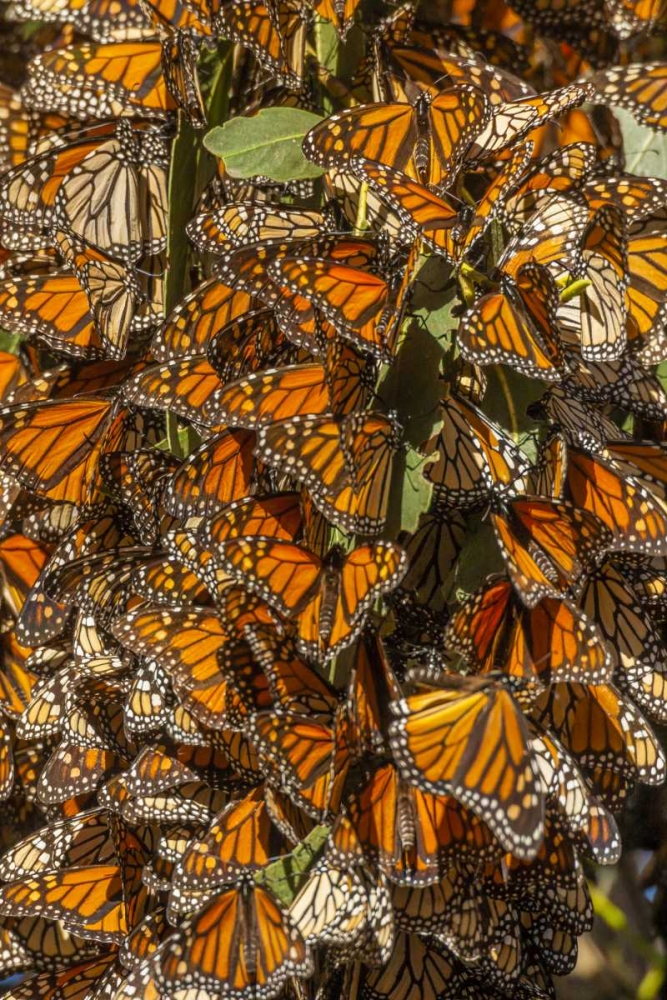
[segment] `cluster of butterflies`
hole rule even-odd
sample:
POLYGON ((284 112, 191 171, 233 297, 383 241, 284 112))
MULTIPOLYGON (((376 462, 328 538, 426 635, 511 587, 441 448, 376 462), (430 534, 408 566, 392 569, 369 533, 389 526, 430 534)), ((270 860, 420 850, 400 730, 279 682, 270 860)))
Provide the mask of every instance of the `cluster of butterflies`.
POLYGON ((657 129, 667 129, 667 66, 649 61, 666 12, 660 0, 580 0, 471 4, 453 0, 449 24, 426 25, 404 6, 362 34, 355 3, 242 0, 9 0, 22 45, 20 18, 40 22, 53 47, 31 56, 19 91, 0 83, 0 325, 8 334, 0 354, 0 793, 4 818, 0 880, 0 970, 31 975, 6 995, 12 1000, 252 1000, 552 998, 553 978, 575 967, 578 937, 593 925, 587 863, 615 864, 621 852, 616 818, 635 785, 663 782, 666 760, 650 722, 667 722, 667 397, 654 367, 667 359, 667 180, 626 173, 613 103, 657 129), (338 102, 304 138, 304 155, 324 172, 318 182, 281 189, 261 178, 235 182, 220 163, 197 170, 203 189, 183 233, 173 235, 184 192, 168 189, 176 121, 202 126, 217 85, 210 49, 222 39, 233 47, 232 108, 338 102), (313 17, 363 41, 365 57, 353 76, 306 72, 313 17), (179 235, 190 247, 177 300, 169 258, 179 235), (424 499, 418 517, 409 515, 411 491, 424 499))

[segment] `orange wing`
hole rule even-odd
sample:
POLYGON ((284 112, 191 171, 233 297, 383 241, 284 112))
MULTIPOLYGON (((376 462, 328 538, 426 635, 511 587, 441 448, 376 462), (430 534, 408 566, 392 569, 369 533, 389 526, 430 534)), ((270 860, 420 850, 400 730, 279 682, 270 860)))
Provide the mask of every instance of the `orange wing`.
POLYGON ((107 399, 79 397, 70 401, 46 402, 20 405, 0 410, 0 468, 12 476, 29 489, 52 498, 80 502, 97 464, 97 460, 113 411, 113 403, 107 399))
POLYGON ((226 425, 253 429, 285 419, 306 414, 318 415, 330 412, 330 401, 327 389, 325 368, 320 364, 312 363, 292 366, 251 374, 236 382, 228 383, 214 391, 204 406, 204 413, 210 426, 226 425))
POLYGON ((484 823, 449 796, 437 796, 402 782, 394 764, 386 763, 373 768, 346 800, 346 815, 339 818, 332 832, 332 856, 341 863, 358 863, 357 843, 366 859, 378 865, 396 883, 403 885, 429 884, 440 880, 451 866, 452 858, 469 854, 472 861, 497 855, 502 849, 484 823))
POLYGON ((492 514, 492 522, 513 583, 525 604, 531 608, 544 597, 556 596, 579 579, 583 572, 590 568, 609 547, 612 540, 610 533, 594 514, 568 503, 531 497, 510 502, 503 512, 492 514))
POLYGON ((233 539, 226 541, 217 556, 221 567, 244 587, 264 599, 286 617, 294 617, 302 613, 305 607, 314 602, 318 603, 322 564, 319 558, 301 547, 287 541, 255 537, 233 539))
POLYGON ((308 489, 326 496, 335 495, 350 481, 351 472, 343 444, 343 434, 340 421, 324 417, 301 416, 285 420, 259 429, 255 454, 264 463, 279 470, 289 468, 290 474, 308 489))
POLYGON ((667 555, 667 513, 662 502, 638 482, 615 471, 611 464, 598 457, 594 458, 576 447, 568 448, 567 484, 572 499, 577 506, 594 514, 610 533, 613 540, 611 548, 639 552, 645 555, 667 555))
POLYGON ((29 916, 40 915, 60 921, 72 932, 93 940, 121 943, 129 928, 127 908, 124 898, 121 870, 117 865, 94 865, 41 874, 29 879, 20 879, 0 888, 0 912, 17 916, 29 916))
POLYGON ((540 721, 552 730, 583 766, 591 768, 603 767, 646 784, 660 784, 664 778, 666 759, 654 734, 640 712, 611 685, 560 684, 554 686, 543 697, 540 721))
POLYGON ((186 420, 198 423, 202 422, 205 405, 209 402, 221 385, 219 377, 208 361, 205 356, 195 355, 188 358, 180 359, 160 365, 151 365, 123 384, 123 394, 127 400, 139 406, 151 409, 167 410, 186 420))
POLYGON ((192 839, 177 866, 173 883, 175 888, 208 889, 213 886, 231 881, 247 872, 256 871, 285 852, 285 840, 271 820, 264 796, 264 786, 260 784, 243 798, 228 805, 215 818, 203 836, 192 839))
POLYGON ((219 511, 228 503, 246 496, 250 493, 254 467, 253 454, 255 435, 249 431, 238 430, 225 432, 208 440, 187 458, 168 483, 164 496, 165 507, 176 517, 182 518, 198 515, 209 517, 219 511))
POLYGON ((394 421, 380 414, 367 412, 350 415, 344 425, 343 447, 347 455, 352 480, 333 495, 312 488, 312 500, 315 506, 322 511, 330 522, 350 533, 374 536, 381 532, 385 524, 392 480, 393 462, 400 445, 401 429, 394 421))
POLYGON ((518 273, 516 291, 511 287, 482 296, 461 321, 457 333, 462 355, 470 362, 482 365, 491 364, 506 364, 529 376, 552 382, 562 377, 562 352, 556 331, 556 310, 558 299, 553 282, 549 282, 549 272, 533 264, 525 264, 518 273))
POLYGON ((335 716, 326 721, 319 721, 290 712, 259 712, 252 721, 252 738, 261 756, 265 757, 271 766, 278 768, 293 800, 311 816, 319 821, 338 812, 345 780, 350 764, 347 748, 335 716))
POLYGON ((231 987, 241 995, 262 994, 277 991, 292 976, 306 976, 312 973, 312 963, 305 944, 288 917, 269 893, 258 885, 243 883, 218 895, 193 917, 183 923, 177 933, 170 937, 154 961, 156 978, 162 988, 172 991, 191 985, 214 991, 231 987))
POLYGON ((544 804, 538 772, 529 748, 527 727, 523 714, 505 686, 482 679, 451 676, 441 687, 415 694, 397 703, 395 709, 398 719, 391 725, 390 736, 397 765, 408 781, 436 795, 451 794, 484 820, 505 847, 519 858, 529 859, 535 856, 544 834, 544 804))
POLYGON ((304 139, 304 150, 309 159, 323 166, 343 166, 352 156, 362 156, 366 159, 381 163, 390 163, 395 169, 404 170, 411 161, 417 137, 417 125, 413 109, 409 104, 367 104, 332 116, 312 129, 304 139))
POLYGON ((116 118, 128 111, 146 117, 164 117, 168 112, 176 110, 176 104, 167 90, 161 68, 162 47, 159 42, 136 43, 85 44, 63 48, 39 55, 30 64, 29 78, 25 88, 33 105, 81 117, 116 118))
POLYGON ((93 316, 90 311, 88 297, 75 275, 48 275, 50 276, 19 279, 4 283, 0 288, 0 318, 6 327, 22 333, 24 337, 41 341, 53 349, 62 351, 71 356, 93 358, 104 353, 93 316))
MULTIPOLYGON (((162 329, 156 333, 152 346, 152 352, 158 362, 166 362, 191 355, 204 353, 215 336, 223 336, 236 344, 244 335, 248 325, 255 321, 256 314, 248 317, 235 336, 225 332, 229 325, 247 313, 251 308, 252 300, 245 292, 236 290, 226 285, 217 278, 211 278, 180 302, 169 315, 162 329)), ((265 325, 271 325, 268 313, 261 311, 265 325)), ((232 327, 235 335, 238 328, 232 327)))
MULTIPOLYGON (((667 87, 667 67, 664 62, 654 63, 637 63, 614 67, 596 73, 592 80, 593 86, 610 102, 626 108, 647 125, 662 130, 667 129, 667 114, 665 110, 665 91, 667 87)), ((645 21, 650 21, 655 16, 659 16, 659 11, 664 9, 664 0, 648 0, 640 6, 651 13, 645 21)), ((622 5, 628 12, 631 8, 629 4, 626 0, 622 5)), ((640 5, 634 5, 636 10, 640 5)))
POLYGON ((275 703, 284 710, 311 717, 332 715, 338 703, 337 693, 321 675, 298 656, 293 641, 286 637, 277 636, 274 629, 258 627, 248 631, 247 639, 256 661, 266 674, 275 703))
POLYGON ((240 500, 230 504, 219 514, 203 526, 202 535, 204 542, 214 554, 218 547, 228 539, 260 535, 265 537, 294 541, 303 526, 299 493, 278 493, 265 497, 253 497, 240 500))

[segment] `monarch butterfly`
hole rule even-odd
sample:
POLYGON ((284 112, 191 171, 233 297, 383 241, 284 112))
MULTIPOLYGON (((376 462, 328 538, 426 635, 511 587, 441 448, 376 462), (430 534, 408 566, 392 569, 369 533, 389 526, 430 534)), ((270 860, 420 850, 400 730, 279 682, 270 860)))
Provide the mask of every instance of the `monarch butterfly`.
POLYGON ((13 9, 13 16, 28 20, 52 21, 73 24, 81 33, 89 35, 97 41, 106 42, 114 40, 125 41, 146 37, 149 33, 149 28, 143 8, 139 0, 126 0, 119 10, 111 0, 86 0, 76 3, 58 3, 54 5, 48 0, 18 0, 13 9))
POLYGON ((504 280, 499 291, 486 293, 466 313, 457 330, 457 339, 463 358, 474 364, 508 364, 523 374, 550 382, 560 380, 564 373, 564 357, 557 331, 558 292, 552 277, 546 268, 536 263, 526 263, 517 271, 515 281, 504 280))
POLYGON ((0 286, 0 318, 6 326, 21 334, 27 339, 37 339, 54 349, 70 355, 91 358, 103 356, 105 352, 94 317, 91 313, 89 300, 76 275, 57 274, 12 280, 0 286))
POLYGON ((98 941, 120 943, 130 927, 135 908, 140 904, 139 896, 146 894, 131 880, 127 883, 122 869, 118 864, 90 865, 61 871, 38 874, 31 878, 15 880, 0 888, 0 912, 21 916, 43 915, 61 921, 67 928, 80 935, 98 941), (124 884, 127 890, 136 894, 134 899, 130 896, 126 902, 123 892, 124 884))
POLYGON ((223 542, 230 538, 257 535, 284 539, 294 541, 301 532, 302 517, 299 493, 284 492, 265 496, 257 496, 243 499, 230 504, 212 520, 203 524, 201 530, 201 536, 206 546, 214 553, 223 542))
MULTIPOLYGON (((562 435, 565 442, 579 445, 592 451, 597 451, 602 441, 618 438, 618 427, 601 409, 594 408, 575 398, 561 386, 553 386, 538 400, 531 404, 528 409, 529 415, 536 419, 547 420, 551 427, 562 435)), ((565 463, 559 463, 563 469, 565 463)))
POLYGON ((128 121, 121 119, 116 128, 116 135, 99 145, 70 170, 59 186, 55 198, 54 212, 59 226, 94 247, 113 256, 132 261, 144 253, 158 253, 166 247, 166 192, 168 158, 165 144, 154 132, 134 130, 128 121), (118 201, 127 208, 123 214, 115 210, 118 201))
POLYGON ((544 833, 544 803, 537 765, 529 749, 527 723, 508 686, 499 680, 449 675, 436 686, 403 699, 393 705, 396 718, 390 729, 390 739, 397 765, 406 780, 436 795, 452 795, 486 822, 503 846, 517 857, 528 860, 536 855, 544 833))
POLYGON ((312 0, 312 6, 319 16, 333 24, 341 40, 345 39, 349 30, 353 23, 355 14, 359 4, 358 0, 312 0))
POLYGON ((172 606, 176 604, 189 605, 206 605, 211 599, 206 586, 198 576, 174 558, 161 556, 154 559, 150 558, 132 574, 132 589, 139 595, 156 604, 172 606))
POLYGON ((107 452, 100 460, 100 472, 106 488, 111 496, 121 504, 127 504, 132 511, 133 529, 128 535, 146 544, 156 543, 161 513, 159 506, 164 481, 178 466, 178 460, 158 449, 137 449, 132 452, 107 452))
POLYGON ((152 961, 155 977, 161 988, 171 991, 192 986, 214 990, 231 989, 240 996, 249 995, 253 992, 274 993, 291 976, 303 977, 312 974, 312 961, 306 945, 287 914, 283 912, 267 890, 244 878, 236 886, 217 895, 194 916, 182 923, 178 931, 169 937, 156 953, 152 961))
POLYGON ((313 504, 331 521, 348 531, 374 535, 382 529, 386 515, 394 455, 398 447, 400 430, 395 419, 371 412, 351 414, 341 420, 324 417, 295 417, 258 429, 255 454, 263 463, 289 473, 311 491, 313 504))
POLYGON ((42 401, 5 408, 0 412, 0 467, 28 489, 53 499, 79 503, 90 488, 99 453, 108 444, 111 449, 120 442, 125 416, 108 398, 80 396, 71 400, 42 401))
POLYGON ((471 86, 460 86, 436 95, 428 91, 420 92, 413 103, 377 104, 364 105, 332 116, 313 128, 306 136, 303 146, 306 156, 322 167, 342 167, 350 158, 359 156, 408 172, 411 177, 435 188, 445 187, 456 174, 473 137, 480 132, 489 119, 490 109, 482 92, 471 86))
POLYGON ((581 772, 566 749, 550 736, 536 728, 536 732, 531 744, 536 757, 548 802, 556 803, 571 835, 601 864, 613 864, 620 854, 620 836, 614 819, 590 792, 581 772))
POLYGON ((513 230, 527 223, 535 210, 556 191, 565 191, 581 189, 586 193, 588 203, 593 207, 589 197, 590 186, 600 182, 587 180, 593 175, 598 159, 598 151, 592 142, 572 142, 564 145, 560 144, 555 150, 531 164, 524 175, 517 182, 501 208, 503 218, 513 230))
POLYGON ((39 996, 49 1000, 79 1000, 94 990, 104 976, 116 963, 116 953, 112 951, 107 954, 94 957, 55 972, 40 973, 27 981, 9 990, 7 994, 8 1000, 28 1000, 35 995, 34 991, 39 990, 39 996))
POLYGON ((298 360, 299 353, 290 340, 279 329, 278 314, 269 309, 257 309, 246 312, 242 319, 224 325, 211 341, 207 352, 210 363, 224 384, 250 373, 298 360))
POLYGON ((214 20, 215 30, 252 51, 258 60, 270 73, 279 77, 286 86, 297 89, 302 85, 304 68, 304 51, 307 23, 303 8, 289 0, 282 0, 274 4, 268 4, 262 0, 243 0, 235 5, 222 4, 214 20))
POLYGON ((228 638, 215 613, 205 609, 160 609, 131 611, 117 620, 110 630, 120 643, 139 656, 157 659, 174 678, 185 680, 195 680, 200 673, 205 676, 209 671, 218 672, 217 655, 228 638))
POLYGON ((582 195, 576 191, 558 192, 543 200, 525 224, 507 243, 498 262, 499 271, 514 279, 523 265, 533 262, 545 266, 558 263, 558 274, 565 268, 575 272, 580 259, 581 240, 588 222, 588 211, 582 195))
POLYGON ((512 186, 525 169, 531 148, 526 144, 515 151, 506 170, 501 170, 487 188, 470 219, 466 221, 464 210, 457 211, 445 200, 409 177, 387 166, 355 158, 350 161, 349 168, 377 194, 398 216, 402 224, 412 231, 414 239, 420 236, 434 252, 441 253, 453 262, 459 261, 470 250, 477 239, 482 236, 503 204, 503 197, 507 188, 512 186))
MULTIPOLYGON (((385 38, 376 43, 375 66, 376 79, 374 83, 384 100, 406 100, 415 89, 440 89, 445 85, 469 84, 476 87, 483 92, 492 106, 534 95, 533 89, 517 76, 506 72, 494 59, 490 48, 497 45, 499 50, 509 42, 512 52, 505 65, 516 66, 521 58, 518 50, 505 35, 485 33, 481 38, 473 40, 473 49, 477 51, 475 59, 470 58, 471 50, 466 44, 458 45, 458 54, 451 46, 451 38, 439 42, 436 26, 429 26, 427 31, 422 27, 414 29, 396 44, 392 44, 385 38), (479 54, 483 51, 488 62, 483 62, 479 54)), ((455 33, 460 26, 449 25, 455 33)))
POLYGON ((319 673, 300 658, 291 639, 287 636, 281 637, 272 628, 258 626, 247 630, 246 637, 254 660, 266 675, 275 707, 285 711, 312 717, 333 714, 338 704, 338 694, 319 673))
POLYGON ((216 424, 227 423, 232 426, 257 427, 302 414, 316 415, 330 412, 338 416, 363 408, 371 387, 371 368, 359 354, 345 343, 330 342, 324 364, 308 363, 255 373, 216 389, 204 406, 207 418, 216 424))
POLYGON ((0 710, 9 718, 18 719, 26 709, 33 696, 36 687, 39 682, 39 677, 27 664, 29 650, 21 646, 15 636, 10 633, 4 637, 2 644, 3 660, 3 666, 0 672, 0 710))
POLYGON ((661 360, 665 352, 664 340, 660 332, 665 312, 665 300, 667 296, 667 256, 664 245, 664 231, 662 223, 648 216, 631 224, 628 230, 627 243, 627 262, 629 283, 627 287, 628 310, 632 319, 636 323, 642 347, 638 358, 644 363, 651 364, 661 360))
MULTIPOLYGON (((599 70, 591 79, 591 85, 610 103, 627 109, 641 122, 651 127, 664 130, 667 126, 667 120, 665 116, 664 95, 667 78, 667 68, 664 62, 648 63, 636 63, 599 70)), ((652 6, 656 9, 665 7, 663 0, 653 0, 652 6)))
POLYGON ((164 909, 159 908, 149 913, 141 920, 124 941, 119 951, 119 958, 125 968, 132 970, 141 967, 144 960, 155 952, 160 942, 164 939, 169 927, 164 909))
POLYGON ((46 581, 46 591, 65 604, 76 604, 81 610, 94 615, 99 622, 106 623, 124 607, 130 595, 130 584, 134 570, 151 552, 146 547, 129 545, 119 549, 78 557, 68 564, 49 571, 46 581))
POLYGON ((105 811, 101 809, 94 809, 43 828, 24 838, 5 853, 0 861, 0 877, 5 881, 11 881, 17 878, 58 868, 80 867, 89 863, 102 863, 112 859, 116 851, 105 811))
POLYGON ((312 718, 291 712, 270 710, 256 713, 251 721, 251 738, 261 758, 296 806, 318 822, 334 816, 339 810, 344 787, 351 763, 346 736, 348 727, 342 709, 338 708, 334 714, 312 718))
POLYGON ((450 796, 437 796, 407 784, 391 763, 379 763, 366 769, 360 782, 346 797, 344 814, 335 821, 331 836, 331 855, 338 863, 351 864, 364 858, 380 867, 393 883, 403 885, 424 885, 441 881, 454 860, 468 858, 472 864, 497 856, 502 849, 484 822, 473 815, 450 796))
POLYGON ((58 232, 56 238, 60 251, 73 269, 88 299, 90 311, 107 356, 118 360, 125 356, 131 330, 139 330, 146 324, 139 308, 139 302, 142 292, 138 280, 132 271, 120 262, 58 232))
POLYGON ((539 685, 584 679, 587 683, 602 683, 611 678, 612 656, 594 622, 581 612, 567 599, 544 598, 531 608, 524 608, 513 596, 512 583, 502 578, 488 583, 456 612, 445 633, 445 640, 482 672, 489 673, 496 669, 539 685))
POLYGON ((507 503, 498 511, 492 513, 491 518, 497 540, 513 584, 524 603, 531 608, 544 597, 560 596, 563 591, 577 582, 612 545, 612 537, 602 521, 589 511, 567 502, 558 502, 530 496, 507 503))
POLYGON ((290 905, 289 912, 291 918, 307 944, 326 943, 334 946, 346 954, 354 949, 358 955, 362 949, 367 949, 366 939, 372 934, 387 953, 392 941, 393 920, 391 914, 391 904, 386 891, 382 894, 376 890, 373 894, 382 905, 371 908, 370 878, 363 878, 362 870, 338 867, 329 859, 322 859, 316 863, 308 873, 308 877, 290 905), (375 931, 370 931, 369 924, 375 923, 375 931))
MULTIPOLYGON (((362 987, 375 998, 408 997, 418 992, 425 1000, 434 1000, 450 991, 452 996, 472 996, 473 992, 467 991, 467 976, 462 970, 462 966, 451 953, 441 946, 416 934, 400 931, 396 936, 395 942, 390 954, 379 967, 361 966, 362 987)), ((480 996, 479 990, 475 995, 480 996)))
POLYGON ((48 551, 44 546, 19 533, 9 535, 0 541, 1 590, 3 602, 14 620, 20 613, 32 588, 49 558, 48 551))
POLYGON ((190 239, 201 252, 218 253, 228 250, 230 240, 234 245, 243 246, 270 240, 284 241, 288 239, 305 240, 315 238, 328 228, 325 218, 318 212, 285 205, 272 205, 260 202, 236 202, 224 206, 212 212, 197 216, 186 225, 186 232, 190 239))
POLYGON ((268 273, 278 285, 284 286, 292 293, 308 299, 337 330, 363 351, 368 351, 384 361, 389 360, 394 355, 398 335, 412 285, 418 257, 418 247, 414 244, 399 281, 389 283, 380 277, 334 259, 285 255, 268 266, 268 273))
POLYGON ((606 563, 587 578, 580 599, 582 608, 604 634, 614 667, 614 679, 620 689, 631 695, 636 704, 652 718, 662 722, 667 713, 665 702, 665 675, 659 633, 639 603, 633 589, 612 564, 606 563))
POLYGON ((90 154, 109 141, 116 130, 108 125, 104 125, 66 143, 32 156, 5 173, 0 182, 0 208, 4 219, 25 230, 24 240, 34 238, 35 249, 52 245, 48 230, 55 224, 55 198, 60 185, 70 172, 90 154))
POLYGON ((568 448, 567 486, 573 501, 578 507, 592 512, 607 528, 613 540, 611 548, 634 551, 649 555, 667 554, 666 530, 667 519, 661 503, 641 482, 623 475, 609 462, 600 457, 593 457, 582 450, 573 446, 568 448))
POLYGON ((357 762, 372 754, 384 754, 388 751, 387 724, 390 702, 400 696, 400 688, 381 638, 370 629, 366 629, 358 640, 352 654, 352 664, 346 698, 347 739, 349 750, 357 762))
POLYGON ((494 108, 488 121, 474 138, 467 154, 470 159, 485 157, 521 140, 529 133, 591 99, 595 89, 589 84, 575 82, 536 96, 527 96, 514 101, 504 102, 494 108))
POLYGON ((68 697, 75 687, 75 671, 71 668, 59 669, 52 677, 44 678, 36 685, 26 709, 17 725, 17 734, 23 739, 41 738, 62 730, 67 711, 68 697))
POLYGON ((19 94, 10 87, 4 84, 0 84, 0 173, 5 173, 8 169, 21 163, 27 157, 28 141, 28 124, 19 94))
POLYGON ((613 205, 605 205, 596 212, 583 236, 582 255, 582 271, 590 283, 583 293, 581 300, 581 350, 583 359, 597 361, 615 360, 622 355, 626 346, 627 310, 625 293, 628 281, 627 274, 627 241, 623 214, 619 208, 613 205))
POLYGON ((253 432, 245 430, 230 430, 215 436, 191 453, 167 483, 163 497, 165 508, 177 518, 198 515, 209 517, 223 509, 225 505, 248 495, 251 491, 254 464, 253 455, 255 436, 253 432))
POLYGON ((454 567, 465 538, 465 521, 462 514, 453 509, 449 510, 437 504, 427 514, 421 516, 417 530, 410 535, 401 536, 400 541, 406 552, 408 567, 406 574, 399 585, 399 590, 408 594, 412 603, 438 614, 443 613, 447 606, 446 583, 454 567))
POLYGON ((125 382, 123 389, 123 394, 127 400, 143 407, 168 410, 181 418, 201 424, 205 405, 216 391, 221 388, 220 380, 205 355, 195 355, 159 365, 150 365, 125 382))
MULTIPOLYGON (((236 334, 236 327, 232 322, 246 315, 252 307, 252 300, 245 292, 231 288, 215 277, 204 282, 177 305, 154 336, 151 349, 156 361, 164 363, 192 355, 205 353, 215 335, 223 336, 228 324, 232 324, 231 329, 236 334)), ((256 323, 252 326, 256 314, 252 313, 246 322, 254 332, 265 328, 256 323)), ((242 330, 235 336, 226 336, 238 350, 242 330)), ((264 312, 261 317, 268 326, 270 313, 264 312)), ((247 334, 250 340, 250 330, 247 334)))
POLYGON ((467 881, 464 872, 457 867, 450 867, 446 875, 437 883, 430 886, 410 887, 399 886, 393 889, 392 896, 397 926, 403 930, 433 936, 439 943, 443 944, 461 959, 473 963, 490 944, 492 917, 492 911, 486 904, 481 888, 467 881))
POLYGON ((338 651, 351 643, 361 631, 367 610, 376 598, 394 588, 405 573, 406 561, 403 551, 396 544, 381 542, 359 547, 345 557, 339 548, 332 549, 324 561, 304 548, 286 541, 257 537, 227 540, 218 556, 221 567, 244 587, 264 599, 283 616, 297 621, 297 646, 303 654, 325 663, 338 651))
POLYGON ((41 54, 32 59, 28 67, 28 78, 23 93, 25 105, 41 110, 58 112, 80 118, 116 119, 127 114, 147 118, 164 118, 178 107, 166 87, 161 67, 163 46, 158 42, 122 42, 105 44, 84 44, 62 48, 41 54))
POLYGON ((609 768, 625 777, 654 785, 662 780, 665 769, 664 756, 651 729, 639 711, 610 684, 604 685, 559 684, 553 686, 538 702, 538 721, 548 727, 585 768, 609 768))
POLYGON ((525 491, 525 481, 529 471, 528 463, 523 454, 498 427, 492 424, 478 407, 458 396, 452 396, 441 401, 443 427, 425 446, 426 454, 436 454, 436 460, 425 472, 426 476, 434 485, 437 496, 445 504, 463 509, 480 505, 488 501, 490 490, 497 493, 525 491))
POLYGON ((296 415, 304 413, 316 415, 329 412, 330 403, 326 385, 324 367, 317 362, 254 373, 235 383, 219 386, 205 406, 205 412, 210 425, 221 425, 226 423, 232 426, 254 428, 296 415))
POLYGON ((3 922, 7 925, 0 930, 0 946, 4 964, 2 969, 9 974, 13 972, 47 972, 52 974, 56 971, 87 960, 100 954, 101 948, 96 942, 87 942, 64 929, 61 925, 39 917, 17 919, 5 918, 3 922))
POLYGON ((216 887, 234 880, 244 874, 259 870, 267 864, 269 860, 286 852, 286 840, 273 822, 264 795, 264 787, 260 784, 241 799, 230 803, 216 816, 203 835, 195 838, 189 843, 174 872, 173 891, 216 887))

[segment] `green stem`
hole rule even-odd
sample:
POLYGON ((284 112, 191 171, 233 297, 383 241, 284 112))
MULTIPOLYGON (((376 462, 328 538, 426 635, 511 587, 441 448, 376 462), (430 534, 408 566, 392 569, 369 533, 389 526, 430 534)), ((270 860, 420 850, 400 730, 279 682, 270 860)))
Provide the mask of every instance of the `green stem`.
POLYGON ((566 303, 582 293, 591 283, 589 279, 582 278, 574 281, 563 289, 560 293, 560 299, 561 303, 566 303))
POLYGON ((359 189, 358 201, 354 229, 355 234, 361 235, 368 230, 367 212, 368 202, 368 193, 369 187, 367 182, 362 182, 359 189))
MULTIPOLYGON (((332 23, 320 17, 316 16, 313 29, 313 33, 317 62, 335 76, 338 72, 338 64, 340 53, 340 39, 332 23)), ((325 115, 330 115, 334 110, 332 99, 325 86, 321 85, 320 92, 322 108, 325 115)))
MULTIPOLYGON (((190 288, 190 246, 186 234, 186 226, 191 217, 196 201, 215 170, 213 159, 204 148, 199 135, 180 111, 177 134, 172 147, 169 181, 169 219, 167 241, 167 255, 168 263, 165 281, 165 310, 168 315, 190 288)), ((226 44, 212 83, 207 105, 207 120, 216 124, 225 119, 228 109, 232 62, 232 45, 226 44)), ((180 439, 178 421, 175 415, 166 411, 166 431, 168 448, 179 459, 187 454, 185 443, 180 439)))
POLYGON ((519 429, 519 422, 510 387, 505 374, 501 366, 497 366, 495 373, 506 401, 508 413, 509 425, 509 429, 513 439, 518 445, 520 436, 519 429))

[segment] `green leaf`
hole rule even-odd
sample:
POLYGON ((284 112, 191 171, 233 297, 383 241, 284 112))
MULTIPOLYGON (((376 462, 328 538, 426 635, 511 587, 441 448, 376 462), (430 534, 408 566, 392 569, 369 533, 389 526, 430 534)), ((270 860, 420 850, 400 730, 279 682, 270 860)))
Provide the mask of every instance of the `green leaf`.
POLYGON ((498 547, 493 528, 489 521, 475 514, 467 521, 466 536, 456 567, 457 598, 462 601, 482 586, 489 574, 504 571, 505 563, 498 547))
POLYGON ((291 853, 266 867, 256 874, 255 880, 270 890, 283 905, 288 906, 296 896, 307 876, 308 871, 317 859, 322 850, 330 832, 330 827, 320 823, 310 833, 291 853))
POLYGON ((623 140, 626 161, 625 170, 630 173, 667 179, 667 134, 658 132, 651 128, 638 122, 628 110, 614 108, 614 114, 618 120, 623 140))
POLYGON ((18 353, 18 349, 22 341, 22 337, 18 334, 0 328, 0 350, 5 352, 14 354, 18 353))
POLYGON ((403 427, 406 441, 417 449, 439 428, 441 420, 439 402, 443 394, 442 372, 447 366, 452 344, 452 334, 458 322, 452 315, 452 309, 456 302, 456 287, 449 270, 440 258, 430 257, 420 269, 410 309, 410 316, 402 331, 395 359, 382 375, 378 388, 378 395, 386 407, 395 411, 403 427), (446 280, 443 286, 443 267, 446 272, 446 280))
POLYGON ((481 407, 487 416, 509 434, 516 444, 520 446, 529 460, 534 461, 537 454, 538 439, 542 431, 527 414, 528 406, 543 396, 545 389, 543 382, 524 376, 507 366, 485 367, 488 379, 488 387, 481 407))
POLYGON ((325 171, 309 162, 302 151, 302 141, 307 132, 321 121, 320 117, 302 109, 276 107, 263 109, 255 115, 237 117, 208 132, 203 143, 210 152, 222 159, 229 174, 235 178, 246 178, 263 175, 280 182, 321 176, 325 171))

